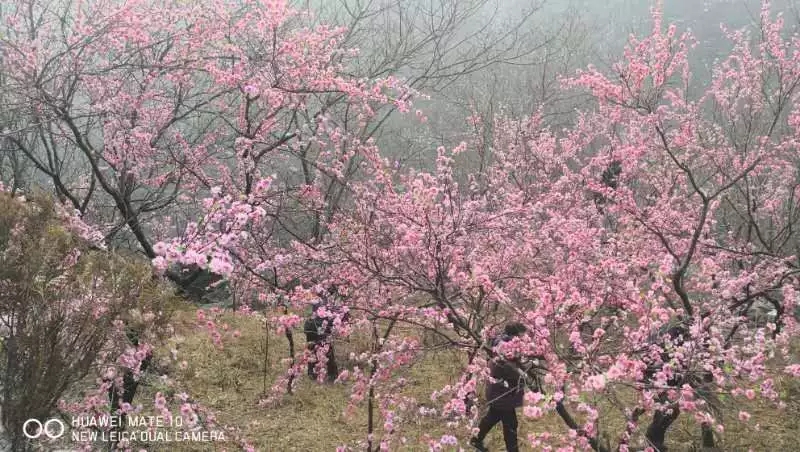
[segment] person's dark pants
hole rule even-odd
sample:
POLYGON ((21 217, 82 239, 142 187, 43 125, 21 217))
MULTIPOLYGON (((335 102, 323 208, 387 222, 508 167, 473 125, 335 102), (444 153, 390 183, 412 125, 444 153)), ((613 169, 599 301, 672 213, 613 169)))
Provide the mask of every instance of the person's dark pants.
MULTIPOLYGON (((334 354, 333 344, 328 344, 328 349, 326 355, 327 360, 326 367, 327 378, 329 381, 333 381, 337 378, 339 373, 335 358, 335 352, 334 354)), ((308 376, 311 378, 316 380, 317 376, 316 365, 316 357, 318 356, 319 348, 325 346, 325 344, 314 344, 310 346, 315 358, 313 361, 310 360, 307 365, 308 376)))
POLYGON ((490 406, 488 413, 482 419, 479 424, 479 432, 476 437, 479 442, 483 441, 490 430, 499 422, 503 422, 503 432, 506 448, 508 452, 518 452, 517 436, 518 422, 515 408, 498 408, 490 406))
POLYGON ((326 367, 327 377, 328 381, 334 381, 337 379, 339 372, 334 352, 333 344, 329 344, 329 347, 326 355, 327 359, 326 367))

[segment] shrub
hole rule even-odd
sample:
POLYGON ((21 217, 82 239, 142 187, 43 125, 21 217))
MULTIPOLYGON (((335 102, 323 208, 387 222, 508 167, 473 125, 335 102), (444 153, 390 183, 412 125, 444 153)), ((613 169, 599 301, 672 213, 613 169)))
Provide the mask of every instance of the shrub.
MULTIPOLYGON (((28 418, 46 419, 56 413, 61 397, 92 372, 106 372, 118 365, 122 356, 139 347, 164 325, 167 318, 167 293, 153 277, 149 265, 105 250, 99 240, 99 234, 46 198, 22 199, 0 192, 0 420, 9 433, 13 450, 24 450, 29 447, 22 433, 23 424, 28 418)), ((105 406, 114 406, 114 388, 122 385, 111 383, 106 391, 110 399, 105 406)), ((139 372, 142 359, 129 365, 127 378, 139 372)))

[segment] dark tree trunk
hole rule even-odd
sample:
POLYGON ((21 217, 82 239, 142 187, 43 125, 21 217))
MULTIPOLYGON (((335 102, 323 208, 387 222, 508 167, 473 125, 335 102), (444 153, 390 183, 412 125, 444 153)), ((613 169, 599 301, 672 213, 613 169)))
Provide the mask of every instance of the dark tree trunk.
MULTIPOLYGON (((139 380, 136 378, 132 369, 126 369, 123 375, 123 385, 121 393, 117 388, 112 386, 109 390, 110 409, 111 415, 117 415, 118 411, 124 403, 132 404, 137 392, 139 385, 139 380)), ((141 363, 139 369, 141 373, 145 372, 150 366, 152 359, 152 354, 148 354, 141 363)), ((120 413, 120 425, 112 429, 115 431, 123 431, 126 424, 126 413, 120 413)), ((129 332, 129 337, 134 346, 139 346, 138 334, 134 332, 129 332)), ((113 449, 116 443, 113 443, 111 447, 113 449)))
MULTIPOLYGON (((288 343, 289 351, 289 356, 291 359, 291 369, 295 369, 294 368, 296 364, 294 339, 292 331, 287 328, 285 331, 285 335, 287 339, 288 343)), ((293 391, 292 388, 294 381, 295 377, 295 373, 293 370, 289 377, 287 385, 287 392, 291 395, 293 391)))
POLYGON ((701 426, 702 444, 703 448, 707 448, 711 449, 715 448, 715 441, 713 431, 711 427, 708 423, 702 423, 701 426))
MULTIPOLYGON (((646 438, 650 445, 655 448, 657 452, 662 452, 666 451, 665 439, 668 429, 681 413, 676 405, 672 405, 669 410, 659 410, 654 413, 653 418, 646 432, 646 438)), ((659 404, 667 401, 666 394, 662 393, 658 399, 659 404)))

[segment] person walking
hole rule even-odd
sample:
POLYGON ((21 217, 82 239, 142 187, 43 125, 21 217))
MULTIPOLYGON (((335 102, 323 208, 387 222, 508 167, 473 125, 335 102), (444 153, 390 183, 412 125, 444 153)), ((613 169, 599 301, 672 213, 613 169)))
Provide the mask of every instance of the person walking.
MULTIPOLYGON (((470 445, 480 452, 488 451, 483 441, 489 432, 497 423, 502 422, 504 440, 507 452, 518 452, 518 423, 516 408, 521 407, 523 403, 525 380, 518 371, 518 359, 505 360, 501 359, 493 359, 490 364, 490 374, 492 381, 486 386, 486 396, 489 409, 485 416, 480 421, 478 434, 470 439, 470 445)), ((492 342, 495 347, 503 342, 509 341, 524 334, 527 330, 523 324, 517 322, 508 324, 504 328, 504 334, 492 342)))

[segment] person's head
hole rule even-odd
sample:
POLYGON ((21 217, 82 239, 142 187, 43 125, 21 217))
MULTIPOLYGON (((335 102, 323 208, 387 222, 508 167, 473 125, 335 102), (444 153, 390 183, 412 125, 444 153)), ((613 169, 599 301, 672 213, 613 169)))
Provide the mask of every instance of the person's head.
POLYGON ((527 328, 522 323, 518 322, 512 322, 504 325, 504 335, 511 337, 517 337, 527 332, 527 328))

